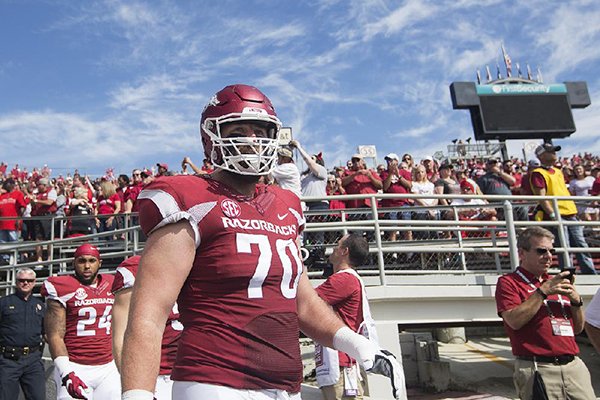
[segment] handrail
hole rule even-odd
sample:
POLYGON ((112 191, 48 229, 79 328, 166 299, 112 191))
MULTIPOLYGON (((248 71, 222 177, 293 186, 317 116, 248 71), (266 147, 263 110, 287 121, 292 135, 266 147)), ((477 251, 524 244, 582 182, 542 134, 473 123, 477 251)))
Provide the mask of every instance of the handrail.
MULTIPOLYGON (((378 194, 342 195, 319 197, 305 197, 302 201, 365 199, 371 199, 371 206, 367 208, 306 211, 305 215, 308 221, 304 233, 322 232, 333 236, 337 233, 344 234, 351 230, 369 231, 373 240, 370 251, 377 258, 373 265, 382 286, 387 284, 386 275, 429 273, 471 274, 469 257, 483 255, 493 257, 488 266, 478 269, 477 273, 502 273, 507 257, 509 266, 513 270, 518 264, 516 244, 517 230, 532 226, 554 227, 558 228, 576 225, 587 228, 589 236, 600 243, 600 233, 590 228, 600 229, 600 221, 567 221, 560 218, 555 221, 514 220, 513 215, 515 208, 529 208, 544 199, 551 201, 558 216, 558 200, 598 201, 598 197, 550 196, 450 195, 378 194), (444 254, 457 256, 459 269, 448 270, 443 264, 434 269, 417 269, 390 263, 389 256, 395 254, 430 255, 439 259, 444 254), (413 199, 485 199, 491 203, 484 205, 440 205, 427 207, 415 206, 384 208, 378 207, 377 200, 394 198, 413 199), (393 220, 380 217, 392 211, 411 212, 454 210, 454 219, 440 220, 401 219, 393 220), (496 221, 459 220, 456 211, 465 209, 482 207, 503 210, 505 219, 496 221), (389 231, 410 232, 414 235, 438 232, 455 235, 451 240, 437 237, 410 241, 403 240, 392 242, 382 239, 389 231), (489 237, 484 238, 469 237, 486 231, 489 237), (310 221, 317 217, 331 219, 327 221, 310 221), (369 219, 352 220, 359 215, 369 219)), ((14 283, 14 271, 23 266, 48 268, 50 274, 55 273, 54 266, 66 264, 65 257, 54 259, 54 249, 72 247, 84 241, 97 241, 103 243, 102 238, 115 235, 124 235, 125 240, 112 242, 116 247, 107 256, 123 257, 139 253, 144 246, 139 236, 140 226, 130 226, 131 220, 137 214, 118 214, 125 220, 125 228, 73 238, 0 244, 0 253, 9 253, 15 262, 0 268, 0 273, 5 272, 5 283, 14 283), (50 247, 48 261, 18 263, 19 254, 41 245, 50 247)), ((566 245, 566 239, 559 228, 557 252, 569 262, 571 253, 600 253, 600 246, 585 248, 574 248, 566 245)), ((77 218, 93 218, 97 216, 79 216, 47 217, 30 217, 26 219, 51 219, 52 223, 77 218)), ((362 268, 358 273, 373 275, 374 269, 362 268)), ((333 243, 325 243, 324 248, 329 252, 333 243)), ((318 245, 306 243, 306 248, 311 249, 318 245)), ((315 275, 315 271, 310 271, 309 276, 315 275)))

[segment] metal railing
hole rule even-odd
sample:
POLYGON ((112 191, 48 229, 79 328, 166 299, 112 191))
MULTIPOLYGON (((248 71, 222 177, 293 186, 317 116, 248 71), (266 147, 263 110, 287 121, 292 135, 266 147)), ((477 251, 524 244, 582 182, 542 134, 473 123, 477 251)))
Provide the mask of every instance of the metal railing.
MULTIPOLYGON (((579 252, 600 253, 600 222, 566 221, 560 218, 555 221, 530 221, 528 217, 540 199, 551 199, 556 215, 561 215, 558 211, 558 200, 566 199, 587 202, 598 201, 593 197, 486 196, 438 195, 411 195, 374 194, 333 196, 324 198, 305 198, 304 201, 370 199, 370 208, 306 211, 307 224, 303 235, 309 277, 321 277, 326 266, 326 257, 340 237, 350 231, 363 232, 370 242, 371 259, 357 270, 363 276, 378 276, 381 285, 386 285, 389 276, 423 274, 499 274, 515 268, 518 264, 516 241, 518 231, 529 226, 555 227, 558 231, 558 254, 564 258, 567 265, 571 263, 571 254, 579 252), (485 199, 490 202, 484 206, 456 205, 427 207, 411 206, 392 208, 378 208, 378 200, 395 198, 413 199, 485 199), (571 225, 584 225, 590 248, 573 248, 568 245, 562 228, 571 225), (495 210, 502 217, 495 221, 462 219, 462 212, 473 212, 482 207, 495 210)), ((16 270, 24 266, 39 270, 40 280, 57 273, 66 273, 74 249, 83 242, 92 241, 100 246, 104 259, 114 259, 116 264, 124 258, 142 252, 143 246, 139 226, 130 224, 135 214, 122 215, 125 228, 73 238, 64 238, 64 222, 74 217, 44 217, 51 219, 51 236, 59 239, 37 242, 0 243, 0 254, 9 255, 8 265, 0 266, 0 295, 14 288, 16 270), (47 247, 47 259, 41 262, 25 260, 22 255, 34 251, 37 246, 47 247), (115 240, 103 240, 116 235, 115 240)))

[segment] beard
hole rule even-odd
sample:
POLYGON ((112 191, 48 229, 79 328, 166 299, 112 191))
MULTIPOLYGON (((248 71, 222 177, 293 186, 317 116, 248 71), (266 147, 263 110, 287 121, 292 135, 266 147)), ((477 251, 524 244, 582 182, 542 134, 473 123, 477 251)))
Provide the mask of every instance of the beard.
POLYGON ((88 278, 85 277, 76 272, 76 274, 75 274, 79 282, 84 285, 91 285, 95 280, 98 274, 98 272, 95 273, 88 278))

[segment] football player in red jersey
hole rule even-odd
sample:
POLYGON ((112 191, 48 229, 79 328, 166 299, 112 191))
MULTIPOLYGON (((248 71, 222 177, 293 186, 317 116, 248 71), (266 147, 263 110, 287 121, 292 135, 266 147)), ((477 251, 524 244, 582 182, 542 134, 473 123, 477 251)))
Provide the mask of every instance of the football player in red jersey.
POLYGON ((41 293, 47 300, 47 311, 45 321, 45 330, 49 347, 55 366, 54 378, 57 385, 57 399, 82 399, 93 398, 94 400, 119 399, 120 377, 112 357, 111 328, 111 310, 115 299, 111 291, 114 275, 98 275, 101 262, 99 251, 94 245, 84 244, 76 249, 73 264, 76 275, 55 276, 49 277, 42 286, 41 293))
POLYGON ((297 237, 305 225, 299 199, 292 193, 273 185, 256 190, 258 179, 272 170, 276 163, 279 131, 281 124, 269 99, 258 89, 245 85, 230 85, 218 92, 203 110, 200 128, 206 158, 210 159, 216 169, 212 174, 198 176, 184 175, 156 179, 143 190, 139 197, 140 225, 148 237, 133 292, 122 357, 123 399, 152 399, 159 367, 160 346, 165 323, 174 302, 178 302, 183 330, 173 371, 173 399, 299 399, 302 370, 298 336, 300 330, 319 342, 350 354, 368 369, 376 362, 375 347, 366 339, 347 328, 311 287, 299 256, 297 237))
MULTIPOLYGON (((136 255, 122 262, 117 269, 112 287, 112 291, 115 296, 115 303, 112 311, 113 347, 113 354, 118 370, 121 366, 121 356, 124 332, 128 321, 128 315, 132 290, 135 280, 137 274, 140 256, 136 255)), ((154 395, 157 400, 171 400, 172 381, 170 377, 176 354, 178 342, 183 326, 178 320, 179 314, 177 304, 175 304, 167 320, 162 340, 161 351, 160 369, 154 392, 154 395)))

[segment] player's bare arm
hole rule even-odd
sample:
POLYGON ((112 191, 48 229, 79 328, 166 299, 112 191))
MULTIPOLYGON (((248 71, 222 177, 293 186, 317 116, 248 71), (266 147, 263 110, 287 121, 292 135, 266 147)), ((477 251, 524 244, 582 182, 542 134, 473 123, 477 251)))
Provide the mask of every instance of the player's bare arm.
POLYGON ((67 348, 64 341, 64 337, 66 332, 66 310, 57 300, 47 300, 47 308, 44 320, 44 328, 52 359, 54 359, 60 356, 68 356, 67 348))
POLYGON ((345 325, 328 304, 320 298, 309 281, 305 270, 299 281, 297 295, 297 306, 299 325, 303 333, 325 346, 329 347, 333 347, 333 338, 336 332, 345 325))
POLYGON ((112 311, 112 348, 113 356, 117 367, 121 372, 121 358, 125 331, 127 326, 129 310, 132 292, 133 288, 125 288, 115 293, 115 300, 112 311))
POLYGON ((140 389, 153 392, 159 370, 161 342, 166 321, 181 288, 191 269, 195 255, 194 231, 186 220, 160 228, 150 235, 144 251, 132 295, 127 328, 123 345, 122 362, 122 390, 140 389))

